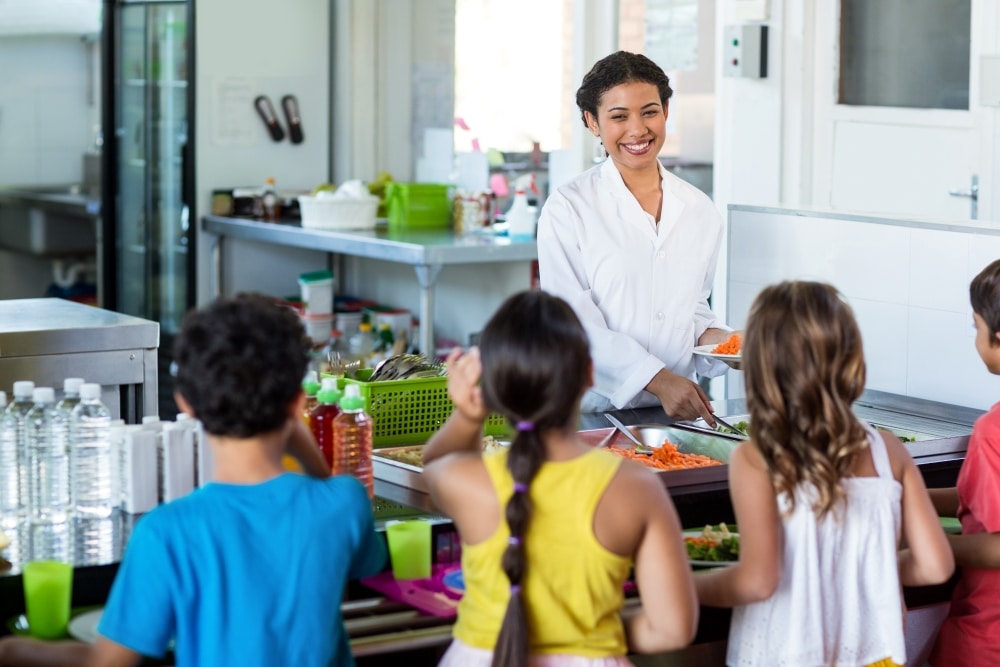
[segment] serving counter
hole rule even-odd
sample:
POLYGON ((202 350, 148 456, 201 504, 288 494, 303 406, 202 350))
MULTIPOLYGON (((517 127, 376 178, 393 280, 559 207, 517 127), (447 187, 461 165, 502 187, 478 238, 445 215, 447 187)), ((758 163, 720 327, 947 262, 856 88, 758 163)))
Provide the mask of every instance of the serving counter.
POLYGON ((366 231, 333 231, 305 228, 296 222, 266 222, 249 219, 209 215, 202 218, 202 230, 212 236, 211 253, 214 274, 213 295, 223 294, 223 249, 226 238, 242 239, 268 244, 323 251, 333 254, 373 259, 413 266, 419 286, 420 351, 434 351, 434 289, 439 272, 444 265, 493 263, 532 260, 538 258, 535 241, 515 241, 506 237, 482 234, 458 235, 446 230, 426 231, 396 231, 385 229, 366 231))
MULTIPOLYGON (((382 597, 358 582, 352 582, 344 611, 352 648, 360 667, 387 664, 434 665, 450 640, 452 619, 424 615, 408 606, 382 597)), ((854 407, 859 417, 899 433, 918 436, 906 444, 929 486, 953 486, 963 459, 971 428, 980 411, 875 392, 866 392, 854 407)), ((451 555, 440 562, 450 562, 456 557, 454 528, 446 518, 437 515, 417 470, 416 475, 402 475, 386 466, 375 465, 376 516, 380 526, 389 520, 419 516, 432 521, 437 559, 446 551, 451 555)), ((671 495, 683 526, 694 527, 709 523, 734 522, 727 481, 728 466, 720 465, 696 469, 657 472, 671 495)), ((692 645, 679 651, 651 656, 629 656, 638 667, 707 667, 723 664, 730 617, 730 610, 701 608, 697 635, 692 645)), ((940 586, 906 589, 908 654, 919 655, 925 650, 947 607, 952 583, 940 586)), ((118 565, 113 563, 76 568, 73 605, 102 604, 118 565)), ((658 407, 614 412, 627 425, 679 426, 658 407)), ((0 612, 11 614, 23 611, 20 577, 0 575, 0 612)), ((604 414, 583 414, 579 423, 580 431, 605 434, 609 427, 604 414)), ((716 411, 723 416, 745 415, 746 406, 742 400, 715 402, 716 411)), ((121 534, 127 537, 134 517, 125 517, 121 534)))

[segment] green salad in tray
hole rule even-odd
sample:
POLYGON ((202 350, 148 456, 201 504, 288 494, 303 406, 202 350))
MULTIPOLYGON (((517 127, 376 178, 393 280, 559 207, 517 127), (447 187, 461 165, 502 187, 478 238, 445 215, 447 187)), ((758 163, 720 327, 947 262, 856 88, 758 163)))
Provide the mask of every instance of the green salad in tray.
POLYGON ((689 559, 693 561, 720 562, 733 562, 739 560, 739 534, 730 531, 727 525, 723 523, 716 526, 707 525, 702 531, 686 531, 684 537, 685 544, 689 559))

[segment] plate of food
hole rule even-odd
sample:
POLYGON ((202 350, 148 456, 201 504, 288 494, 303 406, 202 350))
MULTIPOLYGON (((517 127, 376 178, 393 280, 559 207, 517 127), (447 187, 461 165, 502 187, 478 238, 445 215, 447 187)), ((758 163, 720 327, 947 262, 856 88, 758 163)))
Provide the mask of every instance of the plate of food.
POLYGON ((724 522, 715 526, 707 525, 702 529, 687 530, 683 531, 683 536, 690 563, 694 565, 705 567, 715 567, 728 566, 737 562, 739 558, 739 533, 731 531, 724 522))
POLYGON ((741 358, 741 353, 742 338, 740 332, 734 332, 722 343, 695 346, 693 350, 694 354, 708 357, 719 360, 734 368, 738 369, 741 358))

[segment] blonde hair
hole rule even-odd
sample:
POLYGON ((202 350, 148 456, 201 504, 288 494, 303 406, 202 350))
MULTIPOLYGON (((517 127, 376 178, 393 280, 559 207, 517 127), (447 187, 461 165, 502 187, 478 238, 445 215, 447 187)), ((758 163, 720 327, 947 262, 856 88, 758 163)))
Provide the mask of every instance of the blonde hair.
POLYGON ((787 281, 765 288, 756 298, 749 313, 742 354, 752 438, 766 462, 774 489, 779 495, 787 494, 790 512, 795 506, 795 490, 804 483, 812 484, 818 492, 811 508, 820 518, 833 509, 845 497, 840 481, 850 472, 857 455, 868 446, 866 431, 852 411, 852 404, 863 392, 866 373, 861 336, 852 310, 833 286, 819 282, 787 281))

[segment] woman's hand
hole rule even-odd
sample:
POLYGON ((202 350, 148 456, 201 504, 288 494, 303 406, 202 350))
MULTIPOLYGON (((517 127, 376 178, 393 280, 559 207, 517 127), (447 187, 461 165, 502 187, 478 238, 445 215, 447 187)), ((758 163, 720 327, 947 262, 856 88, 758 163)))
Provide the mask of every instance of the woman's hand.
POLYGON ((714 426, 713 410, 708 398, 697 384, 686 378, 662 369, 650 381, 644 388, 658 397, 667 415, 678 420, 689 420, 701 417, 710 425, 714 426))
POLYGON ((447 382, 449 394, 456 408, 463 416, 471 421, 484 422, 487 417, 488 413, 483 403, 480 381, 482 368, 478 347, 472 347, 467 353, 463 354, 461 348, 454 348, 446 358, 447 382))

